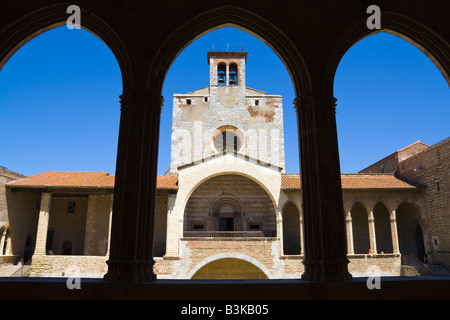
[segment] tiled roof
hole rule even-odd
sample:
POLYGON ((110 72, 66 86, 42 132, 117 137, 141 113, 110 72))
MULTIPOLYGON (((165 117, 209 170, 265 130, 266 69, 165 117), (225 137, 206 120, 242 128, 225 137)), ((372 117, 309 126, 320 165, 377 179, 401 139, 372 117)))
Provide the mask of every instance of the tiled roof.
MULTIPOLYGON (((342 189, 415 189, 418 187, 397 178, 394 174, 385 174, 342 174, 341 177, 342 189)), ((289 175, 282 175, 282 190, 299 190, 301 185, 300 175, 289 174, 289 175)))
POLYGON ((108 172, 63 172, 49 171, 40 174, 34 175, 24 179, 14 181, 7 184, 9 186, 32 187, 114 187, 114 176, 110 176, 108 172))
MULTIPOLYGON (((114 188, 114 176, 110 176, 107 172, 59 172, 49 171, 23 179, 10 182, 7 185, 11 187, 40 187, 93 188, 114 188)), ((417 187, 399 179, 392 174, 341 174, 342 189, 415 189, 417 187)), ((299 190, 301 186, 300 176, 297 174, 282 174, 281 187, 284 190, 299 190)), ((165 175, 157 177, 157 189, 178 189, 178 175, 165 175)))
MULTIPOLYGON (((106 172, 61 172, 50 171, 35 175, 34 175, 24 179, 14 181, 7 184, 8 186, 15 187, 54 187, 77 188, 113 188, 115 176, 111 176, 106 172)), ((177 188, 177 176, 171 175, 173 176, 157 176, 157 189, 173 189, 177 188)))

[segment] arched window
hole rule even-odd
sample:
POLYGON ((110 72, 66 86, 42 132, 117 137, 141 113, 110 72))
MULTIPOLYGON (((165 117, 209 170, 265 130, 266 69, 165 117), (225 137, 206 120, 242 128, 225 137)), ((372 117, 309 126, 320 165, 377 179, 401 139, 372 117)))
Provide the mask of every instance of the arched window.
POLYGON ((242 136, 237 128, 230 126, 225 126, 220 128, 214 133, 213 140, 214 148, 217 152, 230 151, 238 152, 242 146, 242 136))
POLYGON ((229 85, 234 86, 232 85, 237 85, 237 69, 238 71, 236 63, 231 63, 229 67, 229 85))
POLYGON ((217 80, 218 85, 225 85, 226 83, 226 65, 223 63, 219 63, 218 67, 217 80))

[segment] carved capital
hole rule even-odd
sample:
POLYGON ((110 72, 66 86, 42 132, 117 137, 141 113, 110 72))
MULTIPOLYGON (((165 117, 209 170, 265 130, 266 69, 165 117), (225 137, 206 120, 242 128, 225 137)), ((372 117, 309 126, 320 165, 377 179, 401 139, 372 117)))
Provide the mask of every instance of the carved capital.
POLYGON ((121 110, 131 109, 135 103, 142 103, 143 107, 161 108, 163 106, 164 98, 160 95, 150 92, 141 90, 132 91, 126 92, 120 95, 120 100, 121 110))
POLYGON ((297 116, 299 112, 307 112, 315 110, 328 111, 332 111, 336 112, 336 103, 337 99, 333 97, 329 97, 308 95, 298 97, 293 101, 297 116))

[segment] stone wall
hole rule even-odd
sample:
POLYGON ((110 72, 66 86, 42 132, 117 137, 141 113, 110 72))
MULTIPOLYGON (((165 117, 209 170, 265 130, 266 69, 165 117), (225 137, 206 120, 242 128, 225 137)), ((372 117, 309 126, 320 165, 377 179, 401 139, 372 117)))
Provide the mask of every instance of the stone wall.
MULTIPOLYGON (((84 254, 85 240, 86 221, 88 202, 88 197, 56 197, 52 196, 49 218, 49 232, 53 234, 53 238, 51 250, 54 254, 62 254, 62 247, 65 242, 70 242, 72 247, 71 254, 80 255, 84 254), (70 212, 69 207, 71 204, 75 204, 74 212, 70 212)), ((46 250, 50 250, 48 246, 46 250)))
POLYGON ((26 177, 21 174, 17 173, 16 173, 5 168, 1 167, 0 168, 0 222, 7 222, 8 220, 8 213, 7 206, 6 191, 5 184, 11 181, 21 179, 26 177))
POLYGON ((108 245, 110 233, 109 234, 112 202, 112 195, 89 195, 88 199, 86 223, 85 229, 84 250, 84 255, 90 255, 99 256, 107 254, 108 245))
POLYGON ((50 255, 46 255, 44 256, 34 256, 33 258, 30 277, 66 277, 71 276, 89 277, 102 278, 107 271, 107 266, 106 262, 108 258, 105 256, 72 256, 50 255))
POLYGON ((226 126, 236 128, 243 137, 242 146, 239 152, 253 158, 262 160, 276 166, 284 168, 284 142, 282 96, 276 95, 270 95, 264 92, 245 87, 245 62, 244 53, 239 53, 232 57, 227 57, 225 53, 219 53, 223 56, 210 56, 210 86, 184 94, 174 94, 173 99, 172 138, 170 171, 175 174, 179 166, 210 157, 218 152, 213 145, 213 135, 216 129, 226 126), (217 65, 224 62, 228 64, 235 63, 238 67, 238 85, 217 85, 217 65))
POLYGON ((424 197, 426 217, 426 233, 428 237, 426 238, 427 246, 431 255, 429 258, 435 263, 439 263, 444 264, 450 267, 450 231, 450 196, 450 138, 448 138, 428 148, 424 151, 405 160, 399 163, 399 174, 403 177, 424 184, 426 188, 424 197))
POLYGON ((225 213, 215 212, 222 209, 214 206, 217 202, 218 207, 223 202, 225 206, 232 202, 238 212, 230 213, 225 214, 238 214, 234 218, 235 222, 234 231, 245 230, 260 230, 267 236, 274 236, 276 229, 276 220, 273 203, 265 190, 255 182, 245 177, 237 175, 222 175, 212 178, 205 182, 196 189, 190 197, 186 207, 184 229, 192 231, 194 225, 203 225, 205 230, 218 230, 218 215, 225 213))

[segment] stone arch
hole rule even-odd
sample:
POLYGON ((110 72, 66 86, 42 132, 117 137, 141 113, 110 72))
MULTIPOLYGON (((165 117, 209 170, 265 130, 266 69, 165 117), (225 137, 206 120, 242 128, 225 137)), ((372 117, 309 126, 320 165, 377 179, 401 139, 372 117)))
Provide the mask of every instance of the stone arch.
POLYGON ((302 234, 300 228, 301 228, 300 221, 300 211, 294 201, 288 200, 283 206, 282 210, 283 228, 283 253, 289 255, 300 255, 302 251, 301 245, 302 243, 301 236, 302 234))
POLYGON ((352 205, 350 210, 351 214, 353 232, 354 246, 354 254, 367 254, 370 247, 369 231, 368 224, 368 214, 370 210, 364 202, 358 201, 352 205))
POLYGON ((428 57, 434 63, 441 73, 450 87, 450 46, 445 40, 428 27, 413 19, 397 13, 391 12, 381 12, 381 29, 377 30, 372 30, 366 27, 366 19, 361 20, 351 27, 346 32, 331 51, 329 56, 326 74, 327 88, 333 92, 335 74, 340 61, 345 54, 354 44, 367 37, 373 34, 381 32, 386 32, 396 36, 406 41, 416 47, 428 57))
MULTIPOLYGON (((195 190, 206 181, 217 176, 229 174, 233 174, 243 176, 253 181, 259 185, 269 196, 272 202, 273 208, 276 213, 277 209, 277 202, 278 194, 274 194, 274 192, 267 187, 271 184, 265 183, 264 176, 268 177, 263 172, 260 176, 252 174, 254 172, 246 170, 247 164, 243 159, 242 165, 235 166, 230 171, 228 168, 218 165, 214 166, 213 172, 206 172, 200 169, 198 173, 194 176, 191 176, 194 180, 191 186, 184 197, 184 201, 181 205, 184 211, 185 210, 187 202, 190 197, 195 190)), ((181 186, 183 182, 179 180, 179 183, 181 186)), ((240 161, 238 158, 236 161, 240 161)), ((221 158, 222 160, 225 156, 221 158)), ((277 190, 279 191, 279 187, 277 190)))
POLYGON ((373 209, 375 228, 376 239, 377 251, 379 253, 393 253, 393 249, 391 229, 390 220, 390 210, 383 202, 379 201, 375 205, 373 209))
POLYGON ((256 183, 253 179, 240 175, 225 173, 210 177, 195 187, 186 202, 183 213, 184 219, 184 231, 195 231, 193 226, 204 226, 200 229, 207 231, 257 231, 261 232, 266 236, 273 236, 276 232, 276 212, 273 208, 273 203, 268 193, 256 183))
MULTIPOLYGON (((66 11, 68 6, 68 3, 61 3, 40 8, 29 13, 21 18, 16 20, 7 27, 0 31, 0 70, 13 55, 18 50, 26 43, 37 36, 47 31, 57 27, 65 25, 69 16, 66 11)), ((109 25, 101 18, 92 12, 80 7, 81 15, 81 28, 85 29, 96 36, 108 46, 116 58, 122 73, 122 82, 123 90, 126 91, 131 85, 131 63, 126 48, 121 39, 109 25)))
POLYGON ((203 35, 215 29, 226 26, 230 26, 238 28, 253 35, 259 39, 263 39, 264 43, 270 47, 278 56, 285 66, 292 79, 296 96, 306 95, 312 93, 312 87, 308 71, 305 63, 300 53, 287 36, 269 22, 256 14, 236 6, 227 5, 204 12, 198 15, 187 22, 170 35, 159 49, 150 67, 147 80, 147 88, 152 92, 162 92, 163 84, 168 71, 173 62, 182 50, 190 43, 194 41, 203 35))
MULTIPOLYGON (((218 267, 230 267, 232 262, 238 262, 238 265, 245 268, 248 272, 242 273, 242 267, 241 272, 223 272, 224 277, 221 277, 220 279, 236 279, 236 275, 242 274, 240 276, 251 274, 256 275, 258 279, 271 279, 272 277, 270 273, 266 267, 261 263, 253 258, 249 257, 250 256, 234 253, 227 253, 225 254, 220 254, 209 257, 204 260, 198 264, 188 273, 187 278, 190 279, 198 279, 203 278, 204 274, 210 273, 209 270, 204 270, 209 266, 210 266, 216 262, 226 262, 225 266, 223 265, 218 267)), ((239 277, 239 279, 255 279, 255 277, 243 277, 239 277)), ((219 278, 207 277, 207 279, 219 279, 219 278)))
POLYGON ((403 201, 397 206, 396 210, 397 224, 399 243, 399 247, 400 253, 413 255, 421 261, 425 252, 425 234, 426 230, 422 221, 421 216, 420 208, 414 201, 403 201), (417 237, 417 231, 420 230, 421 235, 419 240, 417 237))

